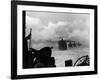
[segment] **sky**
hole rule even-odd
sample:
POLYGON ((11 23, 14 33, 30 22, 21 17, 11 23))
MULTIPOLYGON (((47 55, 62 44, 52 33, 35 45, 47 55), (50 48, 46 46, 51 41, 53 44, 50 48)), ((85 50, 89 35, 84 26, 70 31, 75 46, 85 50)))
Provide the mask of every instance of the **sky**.
POLYGON ((38 12, 34 11, 26 11, 26 35, 28 35, 30 31, 30 28, 32 28, 32 40, 35 41, 43 41, 48 40, 57 41, 62 37, 64 38, 62 39, 69 40, 69 39, 72 40, 77 41, 83 44, 84 45, 89 45, 90 31, 90 16, 89 14, 75 13, 69 13, 65 12, 67 13, 53 12, 42 12, 36 11, 38 12))

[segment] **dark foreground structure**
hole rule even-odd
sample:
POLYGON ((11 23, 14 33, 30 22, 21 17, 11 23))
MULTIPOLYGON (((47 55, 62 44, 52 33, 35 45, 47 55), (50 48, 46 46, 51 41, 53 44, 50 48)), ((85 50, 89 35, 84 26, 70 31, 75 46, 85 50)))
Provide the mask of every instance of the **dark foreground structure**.
POLYGON ((71 59, 69 60, 65 60, 65 67, 72 66, 72 60, 71 59))
POLYGON ((23 68, 39 68, 52 67, 56 67, 55 62, 55 61, 54 57, 51 57, 52 52, 52 48, 50 47, 45 47, 39 50, 36 50, 32 48, 27 52, 29 53, 25 53, 27 54, 23 56, 25 57, 24 60, 25 60, 23 66, 23 68), (25 63, 25 61, 26 61, 26 62, 25 63))

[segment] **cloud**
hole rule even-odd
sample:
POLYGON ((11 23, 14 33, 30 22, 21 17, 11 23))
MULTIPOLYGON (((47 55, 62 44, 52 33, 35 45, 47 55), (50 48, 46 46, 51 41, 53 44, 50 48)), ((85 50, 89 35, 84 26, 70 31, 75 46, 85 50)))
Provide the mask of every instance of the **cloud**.
POLYGON ((41 33, 41 32, 44 28, 45 26, 41 23, 40 19, 36 18, 32 18, 28 16, 26 16, 26 34, 27 36, 30 32, 30 27, 32 30, 32 38, 35 40, 40 40, 42 38, 41 33))
POLYGON ((44 38, 48 40, 48 39, 53 40, 58 40, 58 36, 59 38, 61 34, 61 37, 63 35, 67 33, 68 32, 66 32, 64 27, 66 27, 67 23, 68 22, 62 22, 60 21, 56 23, 49 22, 48 25, 48 27, 47 25, 41 33, 44 37, 44 38))
POLYGON ((60 36, 61 37, 62 37, 67 40, 70 39, 81 42, 82 44, 87 45, 89 44, 89 36, 90 38, 89 33, 89 27, 90 29, 89 24, 89 18, 78 18, 77 20, 77 18, 72 21, 68 22, 70 21, 59 21, 55 23, 54 23, 51 21, 48 22, 48 25, 44 25, 40 19, 38 18, 37 18, 26 16, 26 28, 27 26, 26 34, 29 34, 30 28, 32 28, 32 40, 37 41, 41 40, 41 41, 45 40, 49 40, 58 41, 60 36))
POLYGON ((69 35, 69 39, 80 42, 82 44, 88 46, 89 44, 89 36, 88 31, 84 30, 83 31, 79 30, 75 30, 69 35))

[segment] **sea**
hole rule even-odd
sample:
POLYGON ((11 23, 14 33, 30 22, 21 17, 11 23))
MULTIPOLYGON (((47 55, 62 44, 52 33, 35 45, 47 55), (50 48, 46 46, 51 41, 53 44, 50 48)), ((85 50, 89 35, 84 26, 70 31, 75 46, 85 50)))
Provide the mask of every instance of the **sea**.
POLYGON ((48 46, 52 47, 53 45, 52 53, 51 57, 54 57, 55 61, 56 68, 57 67, 65 67, 65 61, 66 61, 71 59, 72 61, 72 65, 74 65, 78 58, 82 57, 83 56, 88 55, 89 57, 90 53, 90 48, 86 46, 79 46, 71 48, 65 49, 67 50, 62 50, 58 49, 58 47, 57 42, 51 42, 53 43, 49 42, 33 42, 32 47, 33 48, 38 50, 44 47, 48 46))

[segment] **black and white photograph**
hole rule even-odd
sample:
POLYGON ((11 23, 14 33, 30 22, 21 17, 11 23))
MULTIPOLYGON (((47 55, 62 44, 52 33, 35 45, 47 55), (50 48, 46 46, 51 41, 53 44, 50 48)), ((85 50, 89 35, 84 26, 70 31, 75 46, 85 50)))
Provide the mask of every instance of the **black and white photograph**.
POLYGON ((97 74, 97 41, 96 43, 97 35, 96 33, 97 29, 97 6, 89 5, 68 4, 39 2, 33 2, 15 1, 17 2, 12 1, 12 52, 12 60, 11 69, 12 74, 12 78, 31 78, 48 77, 65 76, 80 75, 97 74))
POLYGON ((24 26, 23 26, 25 30, 25 35, 23 41, 23 68, 37 68, 54 67, 64 67, 85 66, 89 66, 90 62, 90 24, 89 25, 90 19, 90 14, 86 13, 70 13, 48 12, 24 11, 22 12, 26 15, 24 16, 25 24, 24 26))

